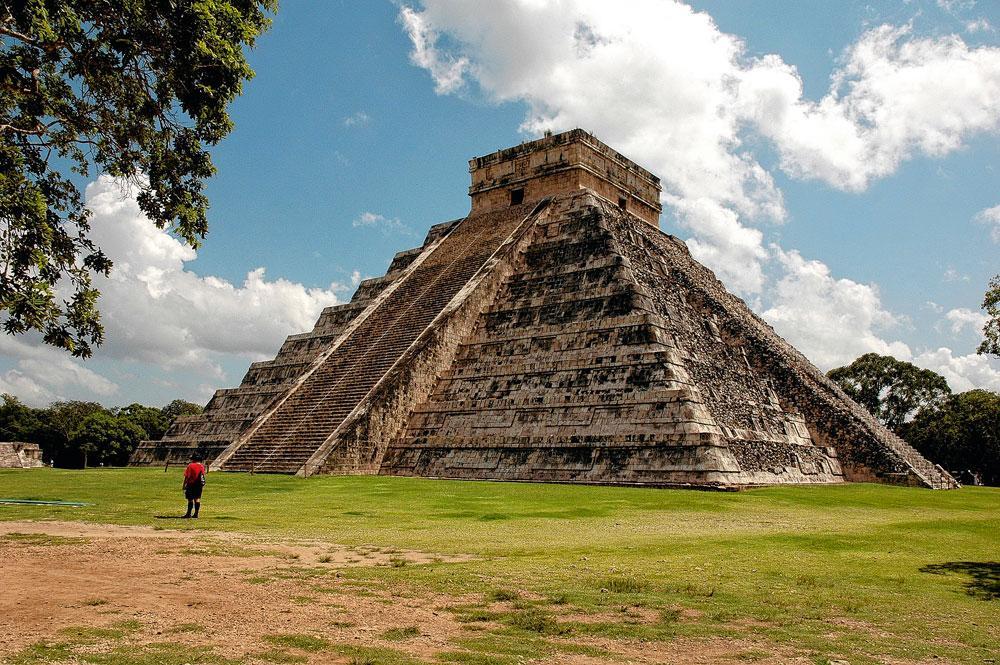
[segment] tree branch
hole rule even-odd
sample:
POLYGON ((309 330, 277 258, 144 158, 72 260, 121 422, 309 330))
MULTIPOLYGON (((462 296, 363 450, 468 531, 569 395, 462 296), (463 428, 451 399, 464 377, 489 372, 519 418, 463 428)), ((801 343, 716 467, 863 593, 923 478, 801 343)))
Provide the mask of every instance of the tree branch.
POLYGON ((26 129, 7 124, 0 125, 0 133, 8 130, 17 133, 27 135, 41 136, 45 134, 48 128, 39 122, 36 126, 36 129, 26 129))

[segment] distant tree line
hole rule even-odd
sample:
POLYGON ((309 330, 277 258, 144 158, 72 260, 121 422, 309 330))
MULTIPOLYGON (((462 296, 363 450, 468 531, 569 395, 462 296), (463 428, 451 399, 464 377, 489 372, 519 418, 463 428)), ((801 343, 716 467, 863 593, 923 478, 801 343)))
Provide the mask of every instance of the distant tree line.
POLYGON ((989 485, 1000 486, 1000 394, 987 390, 977 389, 954 395, 943 376, 895 358, 872 353, 863 355, 849 365, 832 370, 827 374, 851 397, 926 457, 956 475, 961 482, 968 483, 977 481, 989 485))
POLYGON ((57 467, 76 468, 91 466, 121 466, 126 464, 140 441, 160 439, 177 417, 200 413, 203 409, 198 405, 182 400, 175 400, 161 408, 151 407, 136 403, 123 407, 108 409, 95 402, 75 401, 55 402, 44 408, 31 408, 11 395, 3 393, 0 408, 0 441, 19 441, 39 444, 43 452, 43 459, 57 467))

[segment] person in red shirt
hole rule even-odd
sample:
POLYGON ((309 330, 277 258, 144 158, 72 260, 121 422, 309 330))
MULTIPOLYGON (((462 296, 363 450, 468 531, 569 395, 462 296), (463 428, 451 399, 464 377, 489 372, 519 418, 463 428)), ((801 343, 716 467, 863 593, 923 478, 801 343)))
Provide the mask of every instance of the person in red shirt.
POLYGON ((191 457, 191 461, 185 470, 183 482, 182 486, 187 500, 187 512, 184 517, 187 518, 198 518, 203 487, 206 481, 206 469, 202 462, 202 455, 196 452, 191 457))

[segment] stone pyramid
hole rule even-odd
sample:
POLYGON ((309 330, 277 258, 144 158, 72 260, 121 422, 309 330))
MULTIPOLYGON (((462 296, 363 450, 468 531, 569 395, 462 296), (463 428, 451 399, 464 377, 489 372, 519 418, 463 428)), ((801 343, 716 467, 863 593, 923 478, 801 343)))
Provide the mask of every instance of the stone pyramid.
POLYGON ((142 443, 132 464, 182 462, 196 449, 212 460, 212 469, 309 475, 358 473, 453 478, 732 488, 765 484, 873 481, 941 488, 956 487, 955 481, 871 417, 692 258, 683 242, 658 230, 660 180, 582 130, 572 130, 470 161, 472 210, 468 217, 432 227, 421 247, 396 254, 385 276, 363 282, 350 303, 325 309, 312 332, 289 336, 273 361, 252 364, 239 388, 218 390, 203 414, 179 419, 161 441, 142 443))

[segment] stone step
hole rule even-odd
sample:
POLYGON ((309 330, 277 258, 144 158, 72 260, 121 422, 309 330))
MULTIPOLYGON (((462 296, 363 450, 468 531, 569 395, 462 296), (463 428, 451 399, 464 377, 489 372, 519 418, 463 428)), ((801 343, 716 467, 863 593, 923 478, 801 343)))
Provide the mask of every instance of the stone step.
POLYGON ((450 233, 427 259, 413 270, 320 366, 316 368, 223 465, 224 470, 250 467, 256 470, 292 472, 298 469, 329 437, 493 253, 530 211, 530 205, 518 209, 468 218, 450 233))

